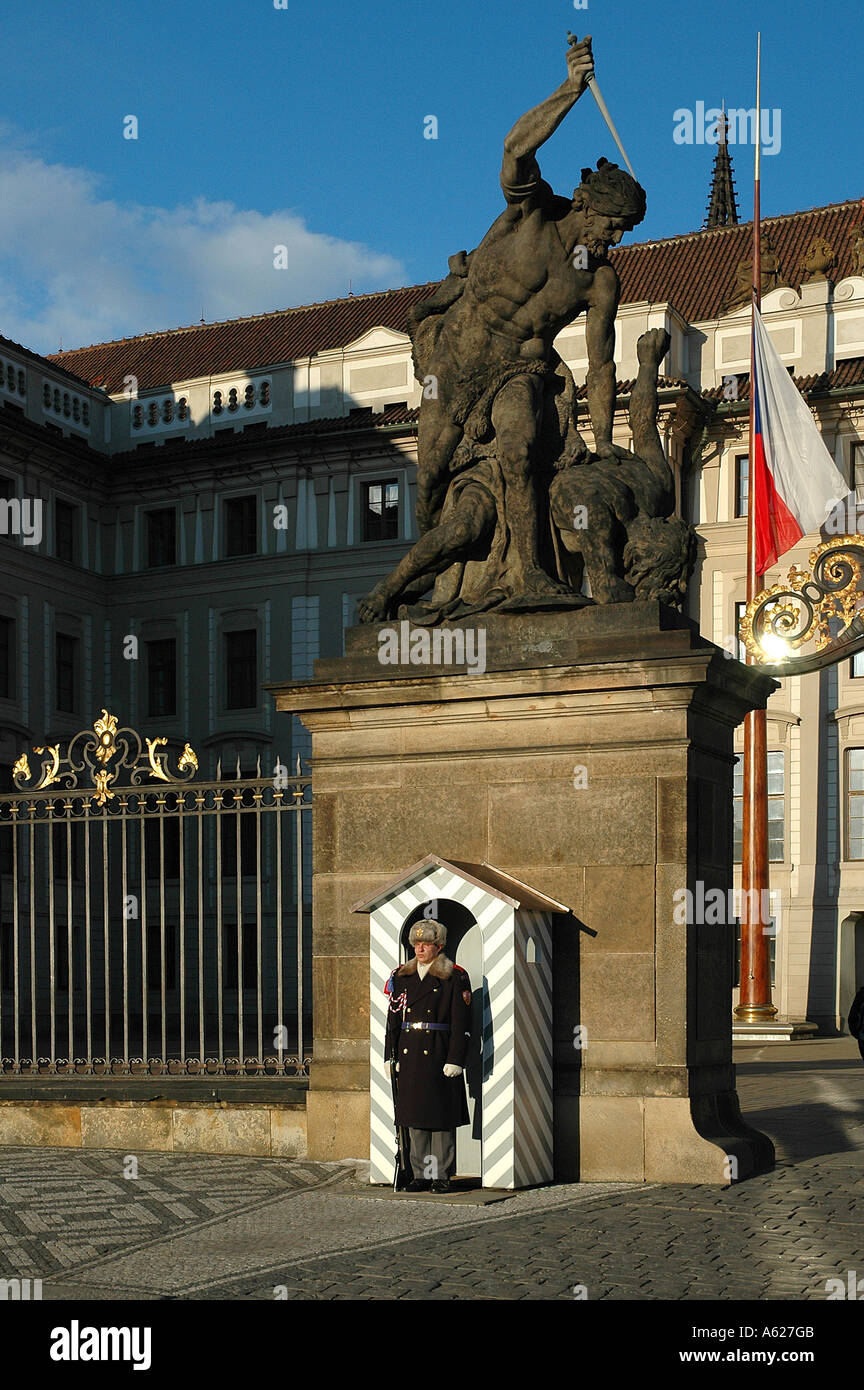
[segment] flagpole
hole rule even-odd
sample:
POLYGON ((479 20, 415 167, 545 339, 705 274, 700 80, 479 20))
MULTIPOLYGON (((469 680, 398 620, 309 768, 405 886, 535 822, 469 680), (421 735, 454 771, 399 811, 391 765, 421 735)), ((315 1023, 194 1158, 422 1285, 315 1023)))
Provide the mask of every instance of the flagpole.
MULTIPOLYGON (((753 710, 745 717, 743 771, 741 949, 740 993, 735 1015, 740 1022, 753 1024, 772 1020, 778 1012, 772 1001, 768 926, 769 876, 767 804, 767 721, 765 709, 753 710)), ((761 135, 761 32, 757 36, 757 77, 754 187, 750 394, 747 544, 747 604, 764 588, 764 576, 756 572, 755 444, 755 314, 761 310, 761 234, 760 217, 761 135)), ((746 660, 751 664, 755 658, 748 653, 746 660)))

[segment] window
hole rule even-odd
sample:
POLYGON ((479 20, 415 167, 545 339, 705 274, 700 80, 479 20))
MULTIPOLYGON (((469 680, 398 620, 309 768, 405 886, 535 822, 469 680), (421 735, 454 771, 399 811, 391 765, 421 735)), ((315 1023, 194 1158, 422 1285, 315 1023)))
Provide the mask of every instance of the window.
POLYGON ((851 490, 854 494, 856 504, 864 503, 864 443, 857 442, 852 444, 850 478, 851 490))
MULTIPOLYGON (((12 875, 14 866, 13 855, 13 826, 9 820, 0 823, 0 875, 12 875)), ((0 764, 0 791, 5 792, 14 790, 14 785, 12 773, 12 766, 8 764, 0 764)))
MULTIPOLYGON (((147 982, 148 994, 161 992, 163 986, 162 974, 163 943, 160 923, 147 922, 147 982)), ((167 922, 165 926, 164 941, 165 975, 164 986, 166 990, 175 990, 177 985, 179 953, 178 948, 179 935, 176 923, 167 922)))
POLYGON ((747 454, 735 456, 735 498, 734 517, 746 517, 748 513, 749 458, 747 454))
POLYGON ((258 859, 257 818, 252 809, 243 809, 237 814, 238 796, 233 788, 226 788, 223 794, 224 813, 220 815, 221 833, 222 870, 223 880, 237 876, 237 833, 239 824, 240 854, 240 876, 255 876, 258 871, 258 859), (228 815, 233 810, 236 814, 228 815))
POLYGON ((734 610, 734 638, 737 645, 737 659, 743 663, 746 662, 747 654, 746 644, 739 638, 740 624, 747 606, 744 602, 735 603, 734 610))
POLYGON ((399 491, 398 480, 393 479, 363 484, 363 541, 384 541, 398 538, 398 511, 399 491))
POLYGON ((257 668, 257 632, 253 629, 228 633, 225 637, 226 689, 226 705, 227 709, 253 708, 257 705, 258 693, 257 668))
MULTIPOLYGON (((769 948, 770 982, 771 988, 775 987, 776 981, 776 947, 777 941, 776 920, 773 916, 770 920, 771 931, 766 928, 768 932, 769 948)), ((733 988, 740 988, 741 974, 741 957, 742 953, 741 926, 739 919, 737 926, 736 957, 735 974, 733 982, 733 988)))
POLYGON ((6 617, 0 617, 0 698, 9 699, 14 698, 15 688, 14 664, 15 644, 15 623, 13 619, 6 617))
POLYGON ((147 642, 148 717, 172 716, 176 714, 176 643, 174 638, 147 642))
POLYGON ((852 748, 847 750, 846 839, 846 857, 850 860, 864 860, 864 748, 852 748))
MULTIPOLYGON (((784 786, 784 752, 768 752, 767 757, 768 843, 768 856, 770 862, 782 862, 784 858, 785 799, 784 786)), ((743 817, 743 762, 740 756, 735 761, 733 788, 733 861, 739 864, 742 859, 743 817)))
POLYGON ((180 862, 180 820, 176 817, 167 814, 164 818, 152 817, 144 822, 145 875, 148 880, 179 880, 180 862))
POLYGON ((77 639, 58 633, 55 638, 56 680, 56 710, 63 712, 75 712, 76 706, 77 658, 77 639))
POLYGON ((176 563, 176 514, 174 508, 166 508, 146 513, 147 537, 147 561, 149 568, 173 565, 176 563))
POLYGON ((224 500, 225 541, 225 554, 226 558, 256 553, 258 549, 257 518, 257 499, 255 495, 224 500))
POLYGON ((13 923, 3 923, 0 927, 0 988, 5 991, 12 991, 14 984, 13 923))
POLYGON ((63 822, 58 821, 51 826, 52 834, 53 872, 54 879, 64 881, 69 877, 74 881, 81 881, 83 876, 84 856, 84 825, 81 821, 72 822, 67 819, 63 822))
POLYGON ((77 558, 76 534, 77 530, 78 506, 57 498, 55 502, 55 553, 57 557, 63 560, 75 563, 77 558))
POLYGON ((238 945, 242 963, 242 982, 244 990, 256 989, 258 983, 257 966, 257 947, 254 923, 243 921, 241 933, 236 922, 225 922, 223 928, 223 982, 226 989, 236 989, 238 980, 238 945))
POLYGON ((852 657, 850 663, 850 673, 852 677, 859 677, 864 676, 864 652, 859 652, 852 657))

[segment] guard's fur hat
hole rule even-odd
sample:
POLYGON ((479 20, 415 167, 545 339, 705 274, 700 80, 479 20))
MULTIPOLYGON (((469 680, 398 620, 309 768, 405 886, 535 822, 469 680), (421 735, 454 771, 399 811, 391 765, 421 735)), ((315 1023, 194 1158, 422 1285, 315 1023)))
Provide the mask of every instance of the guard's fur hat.
POLYGON ((434 920, 428 919, 422 919, 411 926, 409 933, 409 942, 412 946, 420 942, 427 942, 442 947, 446 945, 447 931, 444 925, 434 920))

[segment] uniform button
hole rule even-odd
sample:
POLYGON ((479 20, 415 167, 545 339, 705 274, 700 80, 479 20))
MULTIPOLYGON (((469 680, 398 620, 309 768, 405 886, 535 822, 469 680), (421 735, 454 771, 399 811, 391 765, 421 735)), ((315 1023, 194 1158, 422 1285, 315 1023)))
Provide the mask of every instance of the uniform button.
POLYGON ((407 1055, 409 1049, 405 1048, 403 1050, 403 1055, 407 1055))
POLYGON ((428 1055, 428 1050, 425 1050, 424 1048, 424 1055, 428 1055))
POLYGON ((411 1008, 409 1006, 406 1011, 410 1013, 411 1012, 411 1008))

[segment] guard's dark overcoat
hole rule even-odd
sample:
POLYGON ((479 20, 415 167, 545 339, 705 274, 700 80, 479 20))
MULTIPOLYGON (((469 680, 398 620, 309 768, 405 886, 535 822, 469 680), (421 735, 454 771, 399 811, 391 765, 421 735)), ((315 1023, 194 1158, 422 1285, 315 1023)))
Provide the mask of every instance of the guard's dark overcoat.
POLYGON ((396 1059, 399 1063, 396 1121, 401 1126, 429 1130, 451 1130, 469 1122, 463 1075, 453 1078, 444 1077, 443 1066, 448 1063, 464 1068, 469 1044, 471 1021, 471 987, 467 973, 440 953, 432 962, 424 980, 418 976, 416 957, 397 969, 388 980, 389 1006, 384 1060, 396 1059), (404 1022, 445 1024, 448 1031, 402 1030, 404 1001, 404 1022))

